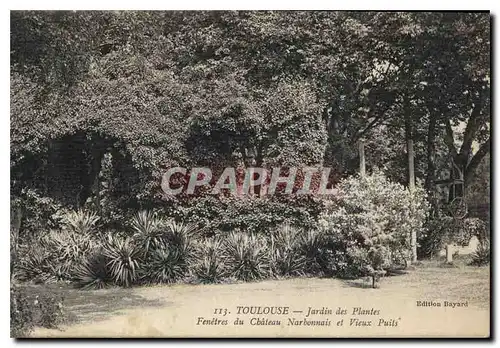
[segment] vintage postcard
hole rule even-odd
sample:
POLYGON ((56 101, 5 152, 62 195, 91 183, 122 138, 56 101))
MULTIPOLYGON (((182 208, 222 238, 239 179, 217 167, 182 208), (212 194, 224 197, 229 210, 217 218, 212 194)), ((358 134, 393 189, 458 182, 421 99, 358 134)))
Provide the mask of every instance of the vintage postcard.
POLYGON ((194 337, 343 338, 490 338, 490 191, 491 83, 490 78, 491 24, 490 12, 263 11, 10 11, 10 147, 11 159, 10 299, 11 337, 78 338, 194 337))

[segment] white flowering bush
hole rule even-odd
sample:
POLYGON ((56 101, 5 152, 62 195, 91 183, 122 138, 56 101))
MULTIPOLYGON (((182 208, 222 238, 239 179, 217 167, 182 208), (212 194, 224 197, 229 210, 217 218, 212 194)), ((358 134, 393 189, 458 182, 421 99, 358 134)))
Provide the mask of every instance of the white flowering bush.
POLYGON ((348 277, 352 278, 369 275, 373 277, 374 282, 390 268, 404 266, 411 255, 411 232, 416 230, 418 234, 423 231, 429 208, 424 189, 417 185, 416 189, 411 193, 403 185, 389 181, 380 171, 364 177, 351 177, 344 180, 338 185, 338 193, 333 200, 329 203, 325 212, 320 218, 320 227, 329 239, 331 247, 331 267, 334 274, 341 277, 348 277))

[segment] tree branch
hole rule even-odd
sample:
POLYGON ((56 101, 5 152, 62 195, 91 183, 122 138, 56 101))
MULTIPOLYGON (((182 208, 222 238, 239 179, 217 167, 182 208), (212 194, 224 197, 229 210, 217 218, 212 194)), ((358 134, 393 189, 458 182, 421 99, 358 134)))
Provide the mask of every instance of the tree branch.
POLYGON ((436 167, 435 162, 435 141, 436 135, 437 115, 434 114, 432 107, 428 104, 427 106, 430 118, 427 133, 426 155, 427 161, 427 171, 425 179, 425 186, 427 190, 430 190, 435 180, 436 167))
POLYGON ((352 142, 350 143, 355 143, 362 137, 370 130, 375 127, 378 122, 383 121, 383 117, 384 113, 383 113, 377 117, 372 121, 362 130, 358 130, 352 142))
POLYGON ((480 148, 474 155, 471 160, 466 167, 465 180, 466 183, 470 182, 475 171, 486 154, 490 152, 491 143, 490 140, 492 138, 488 138, 486 142, 482 144, 480 148))
POLYGON ((478 129, 481 124, 479 117, 481 113, 482 105, 482 93, 480 89, 479 95, 474 102, 474 106, 468 121, 464 134, 464 139, 462 145, 460 149, 460 154, 467 155, 471 149, 474 138, 476 133, 478 129))

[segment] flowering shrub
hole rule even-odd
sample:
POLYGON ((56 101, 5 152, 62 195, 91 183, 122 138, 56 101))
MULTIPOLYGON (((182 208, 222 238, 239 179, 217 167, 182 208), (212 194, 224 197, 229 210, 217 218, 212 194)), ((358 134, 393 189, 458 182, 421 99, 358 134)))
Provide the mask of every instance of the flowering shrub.
POLYGON ((329 239, 333 248, 331 257, 336 261, 330 263, 337 268, 333 271, 339 276, 345 277, 372 276, 374 280, 381 275, 388 269, 399 266, 404 266, 411 253, 410 246, 411 231, 421 232, 429 209, 424 190, 418 186, 412 194, 401 185, 390 181, 381 173, 376 172, 365 177, 353 177, 343 180, 338 186, 338 194, 328 205, 325 212, 320 218, 320 227, 329 239))

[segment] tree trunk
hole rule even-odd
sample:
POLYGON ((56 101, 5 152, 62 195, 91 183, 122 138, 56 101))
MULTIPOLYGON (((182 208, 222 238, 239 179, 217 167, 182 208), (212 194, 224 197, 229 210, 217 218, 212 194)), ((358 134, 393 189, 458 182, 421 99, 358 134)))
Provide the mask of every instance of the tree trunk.
MULTIPOLYGON (((411 195, 415 188, 415 178, 414 159, 413 136, 413 127, 411 117, 411 113, 410 106, 407 99, 405 97, 404 106, 405 130, 405 137, 407 142, 408 162, 408 187, 411 195)), ((417 262, 417 234, 416 230, 411 230, 410 242, 412 253, 412 262, 417 262)))
POLYGON ((366 175, 365 152, 364 154, 364 144, 363 140, 360 140, 359 143, 359 147, 360 165, 360 176, 363 177, 366 175))
POLYGON ((447 263, 450 263, 450 265, 453 261, 453 245, 451 244, 447 244, 446 247, 446 257, 447 263))
POLYGON ((425 181, 425 188, 427 192, 434 192, 434 186, 436 170, 435 159, 435 144, 437 116, 436 118, 429 109, 430 118, 427 136, 427 171, 425 181))
POLYGON ((415 179, 414 158, 414 150, 413 141, 412 139, 408 139, 407 143, 408 155, 408 170, 409 180, 408 185, 410 192, 413 192, 415 188, 415 179))
POLYGON ((452 202, 455 198, 459 197, 463 197, 465 193, 465 187, 464 174, 467 168, 468 156, 460 153, 452 157, 450 173, 450 179, 454 181, 450 184, 449 198, 449 202, 452 202))

